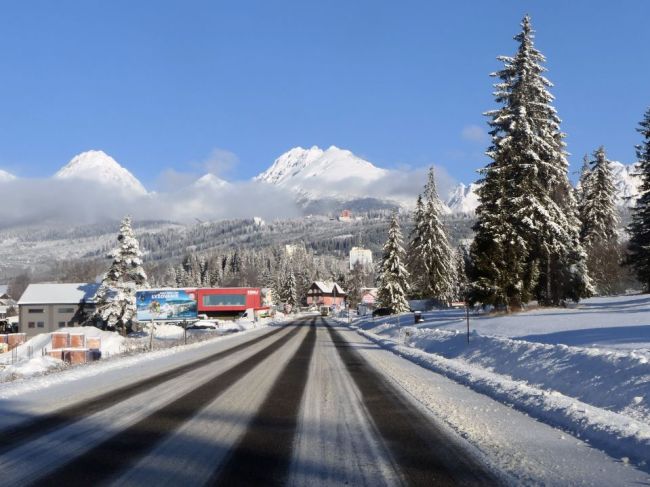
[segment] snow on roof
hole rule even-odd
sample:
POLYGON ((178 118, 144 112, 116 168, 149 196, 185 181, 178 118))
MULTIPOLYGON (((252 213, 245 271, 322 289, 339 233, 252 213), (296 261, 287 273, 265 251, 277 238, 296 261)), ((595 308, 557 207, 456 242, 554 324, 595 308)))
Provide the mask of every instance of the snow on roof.
POLYGON ((80 303, 83 299, 87 302, 93 302, 93 299, 100 285, 95 283, 52 283, 48 284, 30 284, 25 291, 18 303, 19 305, 32 304, 75 304, 80 303))
POLYGON ((334 288, 336 287, 336 294, 346 294, 344 290, 336 283, 332 282, 319 281, 315 281, 314 284, 319 288, 321 292, 329 294, 334 292, 334 288))

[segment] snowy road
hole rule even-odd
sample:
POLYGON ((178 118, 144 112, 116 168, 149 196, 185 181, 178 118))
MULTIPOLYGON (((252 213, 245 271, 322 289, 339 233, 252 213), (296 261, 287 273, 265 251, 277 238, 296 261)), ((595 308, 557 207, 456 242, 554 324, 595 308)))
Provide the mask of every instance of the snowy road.
POLYGON ((319 317, 307 317, 283 327, 267 328, 143 363, 136 370, 108 370, 103 376, 55 384, 4 403, 0 423, 0 485, 371 485, 495 485, 508 483, 532 485, 608 485, 645 482, 647 475, 615 462, 587 446, 571 446, 552 429, 389 353, 351 331, 319 317), (472 433, 455 427, 451 412, 476 428, 472 433), (506 419, 495 432, 494 420, 506 419), (486 416, 484 408, 499 413, 486 416), (495 448, 495 435, 503 442, 495 448), (555 443, 565 446, 554 453, 555 443))

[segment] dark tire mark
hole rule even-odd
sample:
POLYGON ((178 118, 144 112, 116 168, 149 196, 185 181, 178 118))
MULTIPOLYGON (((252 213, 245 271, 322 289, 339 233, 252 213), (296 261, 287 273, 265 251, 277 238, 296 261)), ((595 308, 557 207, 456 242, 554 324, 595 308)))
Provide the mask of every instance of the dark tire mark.
POLYGON ((181 366, 108 392, 84 401, 72 405, 5 430, 0 436, 0 455, 25 443, 32 439, 43 435, 53 430, 67 425, 110 407, 129 398, 212 362, 222 359, 271 337, 284 329, 283 327, 269 333, 233 347, 181 366))
POLYGON ((113 436, 50 473, 38 479, 31 485, 47 485, 86 486, 102 484, 114 478, 132 466, 159 442, 256 367, 261 362, 286 344, 288 340, 297 334, 301 328, 297 326, 288 333, 270 344, 260 351, 193 390, 113 436))
POLYGON ((237 486, 268 486, 285 485, 291 463, 294 439, 298 423, 298 416, 309 373, 309 368, 316 341, 315 318, 307 335, 294 355, 280 373, 261 407, 225 464, 217 471, 206 485, 237 486))
POLYGON ((440 429, 402 395, 395 386, 389 383, 330 325, 326 323, 329 334, 341 359, 362 395, 364 404, 371 417, 375 427, 387 446, 400 472, 408 485, 419 486, 500 485, 498 479, 484 466, 470 458, 447 433, 440 429))

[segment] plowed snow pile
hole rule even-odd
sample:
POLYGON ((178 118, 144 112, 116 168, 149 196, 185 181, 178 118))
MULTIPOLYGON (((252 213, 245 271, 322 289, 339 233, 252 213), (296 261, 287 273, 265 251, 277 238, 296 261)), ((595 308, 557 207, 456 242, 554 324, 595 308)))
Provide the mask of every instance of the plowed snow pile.
POLYGON ((414 326, 412 315, 387 318, 361 318, 354 323, 370 338, 420 364, 520 409, 541 420, 564 428, 589 439, 595 444, 618 456, 626 456, 642 462, 650 456, 650 297, 645 295, 590 299, 571 309, 543 309, 504 316, 471 316, 469 344, 465 330, 466 324, 464 310, 435 311, 425 314, 425 322, 414 326))

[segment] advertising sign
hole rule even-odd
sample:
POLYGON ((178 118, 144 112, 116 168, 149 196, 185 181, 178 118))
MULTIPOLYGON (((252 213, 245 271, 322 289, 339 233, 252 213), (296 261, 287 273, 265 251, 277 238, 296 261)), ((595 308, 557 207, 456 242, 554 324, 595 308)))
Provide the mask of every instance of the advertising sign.
POLYGON ((137 312, 137 319, 142 322, 147 321, 177 321, 197 319, 197 302, 195 292, 190 292, 180 289, 160 289, 158 290, 145 290, 136 292, 137 312))

